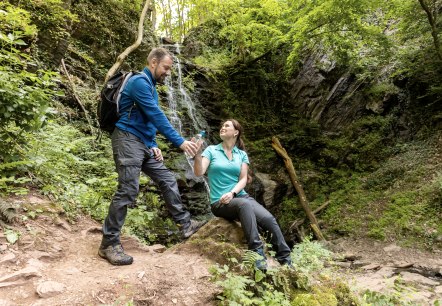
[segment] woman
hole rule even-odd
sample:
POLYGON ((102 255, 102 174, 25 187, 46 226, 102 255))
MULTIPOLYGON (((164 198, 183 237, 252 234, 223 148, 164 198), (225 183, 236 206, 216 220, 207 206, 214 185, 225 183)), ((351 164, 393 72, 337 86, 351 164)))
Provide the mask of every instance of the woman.
POLYGON ((247 175, 249 163, 247 154, 244 150, 244 145, 241 138, 242 128, 238 121, 230 119, 223 123, 219 133, 223 143, 207 147, 201 155, 201 148, 195 157, 194 170, 195 176, 203 176, 207 170, 208 180, 209 178, 211 210, 214 215, 218 217, 222 217, 229 220, 239 219, 248 243, 248 248, 263 257, 255 263, 257 269, 264 270, 267 268, 263 247, 263 243, 259 237, 258 226, 271 234, 271 243, 276 251, 276 258, 281 264, 285 264, 291 266, 290 249, 286 243, 279 227, 273 215, 269 212, 253 198, 244 191, 247 181, 247 175))

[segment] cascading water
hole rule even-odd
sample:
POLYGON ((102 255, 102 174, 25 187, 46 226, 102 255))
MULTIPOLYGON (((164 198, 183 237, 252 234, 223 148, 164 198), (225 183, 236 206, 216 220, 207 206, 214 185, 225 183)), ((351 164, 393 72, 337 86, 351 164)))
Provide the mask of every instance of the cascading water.
MULTIPOLYGON (((168 88, 167 93, 167 99, 170 111, 168 116, 172 125, 180 134, 189 138, 194 135, 203 130, 207 130, 208 126, 207 122, 204 120, 202 115, 197 111, 198 109, 196 106, 198 102, 195 98, 193 100, 183 84, 183 74, 181 61, 178 56, 174 56, 174 72, 171 77, 166 78, 165 84, 168 88), (183 124, 179 115, 181 113, 186 113, 190 121, 192 130, 187 133, 183 131, 183 124)), ((196 177, 193 173, 193 159, 188 156, 185 156, 190 167, 190 171, 186 172, 186 176, 197 182, 203 182, 207 192, 207 197, 209 192, 209 187, 207 181, 204 177, 196 177)), ((163 46, 169 49, 172 47, 175 54, 180 54, 180 46, 177 44, 173 45, 163 46)))
MULTIPOLYGON (((179 112, 185 110, 192 124, 193 133, 187 136, 195 135, 199 131, 207 129, 208 125, 200 114, 197 113, 196 103, 189 94, 183 83, 183 77, 182 66, 180 58, 174 55, 174 65, 176 76, 173 75, 166 79, 166 85, 168 89, 167 99, 171 113, 169 117, 171 122, 175 129, 182 133, 182 123, 178 115, 179 112)), ((176 54, 180 55, 180 46, 176 43, 173 47, 176 54)))

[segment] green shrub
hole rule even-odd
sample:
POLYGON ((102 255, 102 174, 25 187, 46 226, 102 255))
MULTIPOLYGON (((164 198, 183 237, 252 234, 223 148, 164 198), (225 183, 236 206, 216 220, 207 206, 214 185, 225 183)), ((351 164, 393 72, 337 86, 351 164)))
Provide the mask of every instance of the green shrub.
POLYGON ((331 253, 322 247, 319 243, 306 239, 294 248, 291 255, 295 269, 285 267, 269 268, 266 273, 254 269, 254 263, 257 258, 255 252, 246 252, 240 264, 235 258, 223 266, 218 266, 211 267, 212 280, 222 288, 222 293, 217 297, 222 305, 310 305, 354 305, 355 299, 351 294, 347 286, 338 279, 329 276, 330 271, 324 268, 324 262, 330 259, 331 253))
POLYGON ((23 144, 23 130, 27 131, 40 128, 44 121, 50 105, 50 101, 58 94, 55 90, 58 74, 50 71, 36 69, 37 65, 32 59, 29 54, 37 33, 36 27, 32 24, 30 12, 3 2, 0 5, 0 119, 2 123, 0 127, 0 162, 8 162, 15 159, 12 149, 15 145, 23 144))

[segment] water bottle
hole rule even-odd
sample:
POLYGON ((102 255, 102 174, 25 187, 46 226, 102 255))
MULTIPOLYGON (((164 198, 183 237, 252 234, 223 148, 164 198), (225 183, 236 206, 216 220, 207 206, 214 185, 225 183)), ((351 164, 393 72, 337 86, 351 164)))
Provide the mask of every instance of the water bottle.
POLYGON ((205 140, 203 139, 206 135, 206 132, 204 130, 200 132, 195 136, 195 141, 197 144, 200 140, 203 141, 205 140))
MULTIPOLYGON (((206 132, 203 130, 198 133, 198 134, 194 136, 194 141, 195 143, 204 142, 204 137, 206 136, 206 132)), ((186 153, 186 155, 188 158, 193 159, 194 157, 195 156, 191 156, 186 153)))

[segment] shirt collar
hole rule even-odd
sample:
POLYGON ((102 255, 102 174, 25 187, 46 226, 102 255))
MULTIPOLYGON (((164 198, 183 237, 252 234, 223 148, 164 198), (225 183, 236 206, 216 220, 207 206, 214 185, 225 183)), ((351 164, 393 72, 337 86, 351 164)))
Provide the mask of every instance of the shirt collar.
POLYGON ((143 70, 143 71, 148 77, 152 82, 154 86, 156 85, 156 81, 149 69, 146 66, 143 70))
MULTIPOLYGON (((214 148, 217 150, 224 151, 223 146, 222 148, 222 143, 220 143, 214 148)), ((232 151, 232 152, 239 153, 239 150, 236 145, 235 145, 232 151)))

